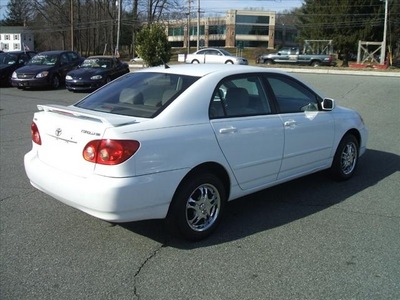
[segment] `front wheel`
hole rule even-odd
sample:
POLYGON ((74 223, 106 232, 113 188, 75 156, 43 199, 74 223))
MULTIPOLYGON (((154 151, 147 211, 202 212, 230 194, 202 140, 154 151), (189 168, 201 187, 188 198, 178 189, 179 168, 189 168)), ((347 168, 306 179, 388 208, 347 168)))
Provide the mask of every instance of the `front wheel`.
POLYGON ((359 145, 357 140, 353 134, 348 134, 343 137, 336 151, 332 165, 330 170, 335 179, 340 180, 346 180, 352 177, 355 171, 358 162, 359 152, 359 145))
POLYGON ((196 60, 194 60, 190 63, 195 64, 199 64, 199 61, 195 59, 196 60))
POLYGON ((54 89, 58 89, 60 86, 60 77, 59 79, 58 75, 54 75, 52 79, 51 80, 51 88, 54 89))
POLYGON ((223 212, 226 200, 226 194, 224 186, 219 178, 212 173, 204 172, 186 179, 179 187, 171 204, 170 210, 167 218, 173 230, 178 232, 181 236, 188 240, 194 241, 198 241, 207 237, 215 230, 219 223, 223 212))

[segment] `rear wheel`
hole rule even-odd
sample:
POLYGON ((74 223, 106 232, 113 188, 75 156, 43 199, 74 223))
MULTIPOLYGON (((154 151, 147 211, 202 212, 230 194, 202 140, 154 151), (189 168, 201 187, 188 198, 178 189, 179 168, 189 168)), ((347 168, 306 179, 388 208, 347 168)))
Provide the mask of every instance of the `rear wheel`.
POLYGON ((313 61, 311 64, 311 66, 316 67, 320 66, 321 64, 321 62, 319 61, 313 61))
POLYGON ((233 64, 233 61, 229 60, 224 63, 226 64, 233 64))
POLYGON ((346 180, 352 177, 355 171, 358 162, 359 152, 359 145, 357 140, 354 135, 350 134, 346 134, 342 139, 336 151, 331 169, 330 170, 335 179, 340 180, 346 180))
POLYGON ((219 178, 211 173, 203 172, 198 173, 184 181, 178 188, 171 205, 169 213, 167 218, 174 232, 176 232, 186 239, 196 241, 206 238, 215 230, 219 223, 223 212, 226 200, 226 194, 224 186, 219 178))
POLYGON ((196 60, 194 60, 190 63, 195 64, 199 64, 199 61, 195 59, 196 60))

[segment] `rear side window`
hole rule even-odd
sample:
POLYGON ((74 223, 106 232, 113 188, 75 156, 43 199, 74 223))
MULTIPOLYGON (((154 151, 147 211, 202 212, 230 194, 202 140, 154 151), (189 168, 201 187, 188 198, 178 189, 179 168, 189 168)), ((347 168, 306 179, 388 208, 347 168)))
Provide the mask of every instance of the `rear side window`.
POLYGON ((221 82, 219 84, 214 92, 209 111, 209 115, 211 119, 219 118, 232 117, 247 116, 262 115, 272 113, 263 88, 262 80, 258 75, 250 74, 239 76, 229 77, 221 82))
POLYGON ((113 83, 102 88, 91 94, 75 105, 82 108, 116 114, 148 118, 152 118, 159 114, 162 110, 198 79, 198 77, 187 76, 175 74, 153 73, 142 73, 139 72, 126 75, 117 79, 113 83))

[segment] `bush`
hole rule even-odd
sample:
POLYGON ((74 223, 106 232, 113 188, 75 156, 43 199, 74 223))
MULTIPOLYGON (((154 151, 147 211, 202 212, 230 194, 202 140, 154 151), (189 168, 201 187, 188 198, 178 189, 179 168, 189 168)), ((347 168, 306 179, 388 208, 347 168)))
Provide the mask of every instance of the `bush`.
POLYGON ((165 63, 169 62, 171 55, 171 47, 168 41, 168 38, 165 32, 165 28, 160 24, 153 24, 144 27, 137 33, 136 50, 138 54, 144 61, 148 66, 156 66, 165 63))

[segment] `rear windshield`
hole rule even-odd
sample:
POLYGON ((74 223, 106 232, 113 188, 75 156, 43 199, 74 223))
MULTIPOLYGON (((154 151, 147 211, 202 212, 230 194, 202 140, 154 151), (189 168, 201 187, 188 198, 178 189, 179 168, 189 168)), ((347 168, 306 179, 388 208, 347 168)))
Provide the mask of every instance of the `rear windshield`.
POLYGON ((150 72, 143 73, 139 72, 128 74, 114 81, 110 84, 102 88, 91 94, 75 105, 76 107, 115 114, 148 118, 152 118, 157 115, 168 105, 199 78, 190 76, 174 74, 169 74, 150 72))

